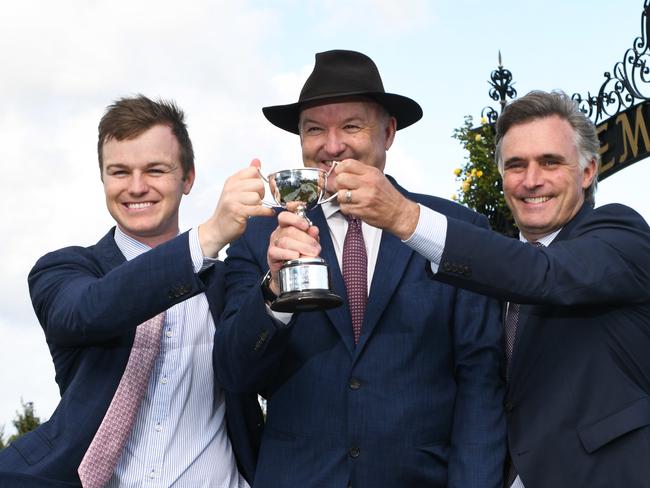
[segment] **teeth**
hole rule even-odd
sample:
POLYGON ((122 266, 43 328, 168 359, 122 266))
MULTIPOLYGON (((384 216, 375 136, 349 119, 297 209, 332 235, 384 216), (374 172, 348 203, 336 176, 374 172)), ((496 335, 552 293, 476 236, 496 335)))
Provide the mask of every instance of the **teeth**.
POLYGON ((532 197, 524 198, 524 201, 527 203, 542 203, 547 201, 550 200, 550 197, 546 196, 544 197, 532 197))
POLYGON ((152 206, 154 204, 151 202, 140 202, 138 203, 128 203, 126 204, 127 208, 134 209, 140 209, 152 206))

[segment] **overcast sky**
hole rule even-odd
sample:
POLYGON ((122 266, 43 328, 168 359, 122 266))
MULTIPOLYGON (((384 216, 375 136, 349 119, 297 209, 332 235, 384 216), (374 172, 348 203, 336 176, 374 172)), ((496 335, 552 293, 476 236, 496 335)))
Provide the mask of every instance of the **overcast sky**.
MULTIPOLYGON (((315 52, 338 48, 359 50, 371 56, 379 67, 387 91, 407 95, 423 105, 424 119, 399 133, 388 157, 387 171, 408 189, 449 198, 457 188, 452 171, 463 161, 464 153, 451 134, 469 114, 478 119, 481 109, 490 103, 487 81, 501 49, 505 66, 513 72, 519 96, 533 89, 564 89, 567 93, 597 91, 604 78, 640 34, 643 0, 581 1, 375 0, 305 2, 296 0, 270 2, 198 0, 183 2, 167 0, 69 0, 47 1, 22 0, 3 3, 0 13, 0 203, 3 231, 0 240, 0 422, 8 435, 21 398, 34 402, 38 416, 49 418, 59 398, 50 356, 29 300, 26 277, 34 262, 44 253, 68 245, 92 245, 113 225, 104 205, 96 154, 96 126, 106 106, 119 97, 136 94, 174 99, 185 110, 196 153, 197 182, 182 206, 182 229, 199 224, 212 213, 225 178, 259 156, 265 172, 301 165, 298 138, 271 126, 262 115, 261 106, 294 102, 313 65, 315 52)), ((596 204, 618 201, 629 204, 650 220, 650 200, 646 193, 650 162, 644 160, 601 183, 596 204)))

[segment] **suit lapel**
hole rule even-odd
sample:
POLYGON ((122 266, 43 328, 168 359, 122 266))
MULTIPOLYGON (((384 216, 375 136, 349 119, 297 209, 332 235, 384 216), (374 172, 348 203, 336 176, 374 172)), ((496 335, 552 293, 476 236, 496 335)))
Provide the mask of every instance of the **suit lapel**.
POLYGON ((106 273, 125 262, 126 260, 116 243, 114 237, 114 232, 115 228, 112 228, 95 246, 95 251, 98 257, 98 261, 103 269, 106 273))
POLYGON ((513 350, 512 362, 509 368, 509 375, 510 390, 512 395, 517 395, 526 383, 526 378, 533 369, 547 346, 546 344, 548 335, 544 333, 544 327, 540 327, 542 307, 535 305, 521 305, 519 319, 517 334, 513 350))
POLYGON ((402 242, 399 238, 387 232, 382 232, 381 241, 369 294, 368 303, 361 331, 361 335, 356 350, 358 356, 373 332, 381 316, 400 282, 412 255, 414 251, 402 242))
POLYGON ((320 206, 309 214, 312 223, 318 227, 320 231, 321 255, 328 265, 330 274, 332 291, 340 296, 343 300, 343 304, 338 307, 326 310, 326 314, 335 327, 351 356, 354 355, 355 347, 351 324, 346 290, 337 258, 331 238, 328 225, 320 206))
MULTIPOLYGON (((545 327, 541 324, 545 319, 544 314, 546 307, 535 305, 521 305, 519 323, 509 375, 509 388, 514 396, 526 385, 526 378, 542 355, 543 351, 548 347, 547 340, 548 334, 545 333, 545 327)), ((549 247, 570 237, 572 230, 592 209, 588 204, 584 204, 571 221, 566 224, 551 243, 549 247)))

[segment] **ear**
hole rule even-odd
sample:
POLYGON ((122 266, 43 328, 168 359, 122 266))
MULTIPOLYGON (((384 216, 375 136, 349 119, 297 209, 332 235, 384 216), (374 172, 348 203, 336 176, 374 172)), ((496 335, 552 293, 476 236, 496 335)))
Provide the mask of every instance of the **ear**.
POLYGON ((593 180, 597 175, 598 167, 595 158, 592 158, 587 164, 583 170, 582 179, 582 187, 584 191, 592 185, 593 180))
POLYGON ((195 169, 191 168, 187 173, 184 179, 183 184, 183 194, 188 195, 190 192, 194 182, 195 178, 195 169))
POLYGON ((385 150, 388 150, 392 145, 395 137, 396 131, 396 125, 397 123, 396 118, 391 116, 388 121, 384 130, 385 132, 385 150))

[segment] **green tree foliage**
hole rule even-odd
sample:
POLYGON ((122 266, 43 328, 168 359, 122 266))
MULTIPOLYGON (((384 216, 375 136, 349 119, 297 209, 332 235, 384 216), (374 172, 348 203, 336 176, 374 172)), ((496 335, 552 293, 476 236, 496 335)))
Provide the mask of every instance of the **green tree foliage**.
POLYGON ((472 116, 466 116, 464 125, 454 131, 453 137, 458 140, 468 153, 463 164, 454 170, 459 187, 456 194, 451 197, 460 203, 485 215, 489 220, 491 227, 498 232, 510 236, 514 236, 518 233, 511 212, 507 206, 503 194, 501 177, 498 171, 495 159, 495 136, 494 129, 485 118, 481 118, 481 125, 474 129, 472 116))
POLYGON ((24 402, 21 398, 22 412, 16 411, 16 416, 12 423, 16 430, 16 434, 12 435, 5 443, 4 436, 4 425, 0 429, 0 450, 6 447, 21 436, 28 432, 33 430, 41 424, 40 418, 35 415, 33 402, 24 402))

